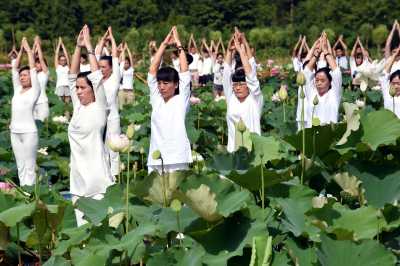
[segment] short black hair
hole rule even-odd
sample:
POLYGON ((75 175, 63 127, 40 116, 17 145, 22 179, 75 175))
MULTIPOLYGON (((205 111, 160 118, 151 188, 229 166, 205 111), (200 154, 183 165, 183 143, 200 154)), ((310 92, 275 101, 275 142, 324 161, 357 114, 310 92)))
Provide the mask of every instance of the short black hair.
POLYGON ((243 66, 240 56, 241 55, 237 52, 235 52, 234 55, 234 59, 236 64, 235 65, 235 69, 237 69, 243 66))
POLYGON ((400 69, 395 71, 390 75, 389 79, 390 81, 391 83, 393 79, 397 77, 400 78, 400 69))
POLYGON ((30 67, 28 66, 24 66, 20 68, 18 72, 20 75, 23 71, 27 70, 30 71, 30 67))
POLYGON ((88 75, 92 72, 88 71, 84 71, 86 72, 81 72, 77 75, 77 79, 80 78, 84 78, 90 87, 93 89, 93 85, 91 81, 88 79, 88 75))
POLYGON ((79 56, 82 58, 86 60, 87 60, 88 57, 87 54, 83 53, 79 56))
POLYGON ((219 52, 218 54, 217 52, 217 57, 221 55, 222 56, 224 56, 223 53, 219 52))
POLYGON ((330 69, 328 67, 324 67, 319 69, 318 69, 315 74, 315 76, 319 73, 325 73, 325 74, 327 77, 330 83, 331 81, 332 83, 332 77, 330 73, 330 69))
POLYGON ((106 60, 111 68, 112 66, 112 56, 111 56, 104 55, 100 57, 100 62, 102 60, 106 60))
POLYGON ((175 91, 175 95, 178 94, 179 94, 179 73, 173 68, 168 66, 160 68, 157 72, 156 75, 156 77, 157 81, 161 81, 177 83, 178 85, 177 89, 175 91))
POLYGON ((245 72, 243 68, 237 68, 232 75, 232 82, 242 82, 246 81, 246 77, 245 72))

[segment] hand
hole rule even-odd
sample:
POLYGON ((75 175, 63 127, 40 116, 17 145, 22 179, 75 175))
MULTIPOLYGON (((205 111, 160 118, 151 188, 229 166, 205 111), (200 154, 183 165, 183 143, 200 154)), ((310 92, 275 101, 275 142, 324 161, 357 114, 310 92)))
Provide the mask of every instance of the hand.
POLYGON ((228 44, 228 50, 232 52, 235 50, 234 37, 234 36, 233 34, 228 44))
POLYGON ((84 31, 85 25, 81 30, 79 34, 77 40, 77 44, 75 44, 79 47, 83 47, 85 46, 84 39, 84 31))
POLYGON ((177 47, 181 46, 181 41, 180 43, 179 35, 177 29, 177 28, 175 25, 172 29, 172 33, 174 41, 177 47))
POLYGON ((90 37, 90 33, 89 28, 86 24, 83 29, 83 43, 86 48, 88 51, 92 51, 93 50, 92 47, 90 37))
POLYGON ((166 46, 171 45, 174 43, 174 39, 172 29, 171 30, 167 35, 163 42, 161 43, 166 46))
POLYGON ((23 37, 22 41, 21 42, 21 47, 27 52, 31 52, 31 49, 26 38, 27 37, 23 37))

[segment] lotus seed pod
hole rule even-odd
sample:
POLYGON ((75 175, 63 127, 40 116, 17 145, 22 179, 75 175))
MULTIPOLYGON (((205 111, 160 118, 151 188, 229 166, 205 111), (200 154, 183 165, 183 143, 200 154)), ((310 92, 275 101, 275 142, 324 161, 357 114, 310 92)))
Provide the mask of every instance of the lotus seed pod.
POLYGON ((134 135, 135 131, 134 126, 133 124, 130 124, 127 129, 126 134, 129 139, 132 139, 134 135))
POLYGON ((391 85, 389 91, 389 93, 391 97, 395 97, 396 95, 396 88, 395 90, 394 86, 391 85))
POLYGON ((313 104, 314 106, 318 105, 319 101, 318 97, 316 94, 313 100, 313 104))
POLYGON ((242 133, 246 131, 246 129, 247 129, 245 124, 241 118, 237 124, 237 127, 238 131, 242 133))
POLYGON ((159 150, 157 150, 152 153, 152 158, 155 160, 157 160, 161 158, 161 154, 159 150))
POLYGON ((300 71, 300 73, 299 71, 296 78, 296 82, 298 86, 304 86, 305 84, 305 77, 304 73, 300 71))

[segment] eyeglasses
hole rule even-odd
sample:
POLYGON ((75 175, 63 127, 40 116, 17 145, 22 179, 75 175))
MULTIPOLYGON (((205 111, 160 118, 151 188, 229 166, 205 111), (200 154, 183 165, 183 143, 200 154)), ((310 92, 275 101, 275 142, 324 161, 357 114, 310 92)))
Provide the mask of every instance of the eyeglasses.
POLYGON ((247 86, 247 83, 245 82, 233 82, 232 85, 233 87, 246 86, 247 86))

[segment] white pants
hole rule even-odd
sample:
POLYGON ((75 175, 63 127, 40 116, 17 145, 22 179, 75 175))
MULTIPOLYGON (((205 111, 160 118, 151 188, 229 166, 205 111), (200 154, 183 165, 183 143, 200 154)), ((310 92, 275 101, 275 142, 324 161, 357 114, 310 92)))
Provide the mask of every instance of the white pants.
POLYGON ((43 121, 49 117, 49 107, 48 102, 44 102, 35 105, 33 115, 35 120, 39 120, 43 122, 43 121))
MULTIPOLYGON (((112 176, 116 176, 119 174, 119 170, 120 162, 119 153, 113 151, 108 148, 107 144, 105 144, 106 150, 106 156, 110 164, 110 168, 112 176)), ((106 139, 113 135, 117 134, 121 134, 120 123, 120 118, 115 118, 117 119, 107 120, 106 137, 106 139)))
MULTIPOLYGON (((179 164, 174 164, 164 165, 164 171, 168 173, 173 172, 180 170, 185 170, 189 169, 189 167, 188 163, 177 163, 179 164)), ((162 174, 162 166, 160 165, 149 165, 148 168, 148 174, 149 174, 154 171, 158 171, 158 173, 162 174)))
MULTIPOLYGON (((83 217, 84 215, 85 214, 76 208, 74 208, 76 219, 77 225, 78 227, 83 225, 87 223, 88 223, 83 217)), ((91 197, 92 198, 98 200, 100 200, 105 196, 102 194, 97 194, 91 197)), ((77 196, 72 196, 72 198, 71 199, 73 204, 77 203, 75 202, 81 197, 77 196)))
POLYGON ((36 131, 31 133, 11 133, 11 141, 12 147, 15 157, 18 171, 18 175, 20 183, 20 186, 29 185, 35 184, 36 176, 35 168, 36 166, 36 161, 38 142, 38 135, 36 131))

